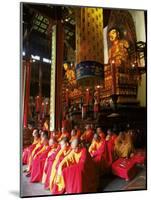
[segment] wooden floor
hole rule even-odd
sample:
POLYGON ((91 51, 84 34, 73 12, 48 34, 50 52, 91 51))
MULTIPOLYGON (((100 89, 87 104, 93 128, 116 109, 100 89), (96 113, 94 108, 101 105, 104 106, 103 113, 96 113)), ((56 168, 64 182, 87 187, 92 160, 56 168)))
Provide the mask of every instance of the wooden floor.
MULTIPOLYGON (((133 190, 142 189, 146 189, 146 168, 141 166, 138 166, 138 172, 136 176, 130 181, 126 182, 126 181, 122 179, 112 175, 108 176, 102 177, 100 181, 101 183, 100 187, 98 192, 109 192, 118 191, 133 190)), ((36 196, 51 195, 50 191, 48 190, 44 190, 44 188, 42 184, 40 183, 31 183, 30 184, 28 176, 27 178, 24 173, 22 173, 21 180, 22 187, 21 188, 21 192, 22 196, 26 197, 31 196, 36 196)), ((24 171, 25 167, 25 165, 23 168, 24 171)))

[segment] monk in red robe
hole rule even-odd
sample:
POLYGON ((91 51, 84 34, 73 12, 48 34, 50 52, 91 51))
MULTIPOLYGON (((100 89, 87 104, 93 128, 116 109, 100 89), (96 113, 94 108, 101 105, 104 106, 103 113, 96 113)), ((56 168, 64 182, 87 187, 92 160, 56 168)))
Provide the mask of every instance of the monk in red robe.
POLYGON ((80 140, 81 134, 81 132, 77 125, 75 125, 74 128, 77 132, 77 135, 80 140))
POLYGON ((66 137, 66 138, 70 139, 70 135, 68 131, 67 132, 66 128, 63 127, 61 131, 61 135, 58 139, 59 142, 60 140, 61 142, 62 138, 66 137))
POLYGON ((84 143, 88 145, 91 144, 93 137, 93 131, 89 124, 87 126, 86 124, 86 129, 84 133, 82 134, 81 139, 84 143))
POLYGON ((92 157, 96 155, 95 154, 97 151, 101 146, 103 142, 103 140, 101 140, 100 136, 98 134, 94 134, 94 136, 91 144, 89 148, 89 153, 90 153, 92 157))
POLYGON ((95 186, 96 177, 94 165, 92 161, 90 156, 87 151, 86 148, 80 148, 78 139, 74 139, 71 144, 72 149, 68 155, 62 160, 58 167, 57 172, 56 178, 54 182, 54 185, 52 189, 52 193, 54 194, 71 193, 91 192, 96 192, 96 184, 95 186))
POLYGON ((47 118, 43 125, 43 129, 42 127, 43 131, 49 131, 49 120, 47 118))
POLYGON ((56 140, 55 138, 51 138, 49 141, 49 146, 47 145, 47 141, 45 141, 44 147, 45 145, 45 150, 38 155, 36 157, 33 161, 32 164, 31 171, 31 175, 30 182, 41 182, 42 180, 43 172, 45 161, 48 155, 52 154, 52 152, 56 149, 58 145, 56 140))
MULTIPOLYGON (((50 166, 48 168, 48 169, 45 182, 45 188, 47 188, 48 186, 47 184, 49 180, 49 187, 50 191, 52 191, 53 186, 56 175, 56 172, 59 164, 63 159, 70 151, 71 150, 68 142, 68 138, 64 137, 66 138, 62 138, 62 140, 60 142, 60 147, 61 147, 54 159, 52 164, 52 162, 50 162, 50 166)), ((48 164, 49 165, 49 161, 48 164)))
POLYGON ((44 167, 42 179, 42 183, 44 184, 44 188, 47 189, 49 189, 49 185, 51 172, 52 165, 57 155, 61 148, 60 144, 59 143, 56 149, 53 149, 49 152, 45 162, 44 167))
POLYGON ((75 139, 78 139, 78 134, 76 129, 72 129, 71 134, 71 138, 69 142, 69 143, 73 143, 71 142, 75 139))
POLYGON ((47 145, 44 144, 47 143, 48 145, 48 133, 47 131, 43 131, 41 134, 41 142, 37 144, 35 148, 33 149, 28 161, 28 165, 26 171, 27 172, 26 176, 30 176, 31 172, 32 163, 34 158, 44 151, 47 145))
POLYGON ((28 147, 24 149, 22 156, 22 162, 23 164, 27 164, 28 162, 29 157, 32 151, 36 146, 39 142, 40 144, 40 135, 38 129, 34 129, 32 134, 34 138, 33 143, 28 147))
POLYGON ((98 127, 96 131, 97 134, 99 135, 101 139, 105 139, 105 137, 106 137, 104 132, 103 131, 101 127, 98 127))

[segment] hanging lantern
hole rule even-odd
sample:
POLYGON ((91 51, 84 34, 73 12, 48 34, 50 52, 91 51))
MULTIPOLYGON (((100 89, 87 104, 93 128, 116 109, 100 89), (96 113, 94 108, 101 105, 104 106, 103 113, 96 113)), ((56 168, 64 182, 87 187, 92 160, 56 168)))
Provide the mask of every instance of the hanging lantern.
POLYGON ((80 8, 82 9, 77 9, 76 14, 76 67, 75 69, 76 73, 76 77, 77 83, 85 89, 88 87, 94 87, 95 85, 99 85, 103 82, 104 68, 103 64, 104 62, 103 39, 103 12, 101 8, 80 8))

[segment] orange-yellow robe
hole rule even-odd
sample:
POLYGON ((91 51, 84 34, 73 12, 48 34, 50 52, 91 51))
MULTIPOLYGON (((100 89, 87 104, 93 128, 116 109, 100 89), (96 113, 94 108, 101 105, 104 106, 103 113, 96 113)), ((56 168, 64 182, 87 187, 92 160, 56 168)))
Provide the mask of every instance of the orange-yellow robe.
POLYGON ((68 137, 66 138, 70 139, 70 135, 67 131, 63 133, 62 133, 60 137, 59 136, 58 141, 61 141, 63 139, 61 138, 68 137))
POLYGON ((96 192, 96 180, 95 167, 93 162, 89 154, 86 149, 87 148, 80 148, 76 150, 72 150, 62 161, 59 165, 58 167, 57 174, 55 181, 54 186, 52 190, 52 194, 61 194, 66 192, 69 193, 73 193, 92 192, 96 192))
POLYGON ((46 145, 45 149, 41 150, 33 160, 31 168, 31 173, 30 182, 41 182, 43 174, 43 172, 45 161, 48 155, 49 154, 57 148, 57 144, 53 144, 55 145, 47 146, 46 145))
POLYGON ((101 147, 102 143, 101 139, 100 141, 92 140, 92 142, 89 148, 89 152, 91 155, 92 157, 94 155, 97 150, 101 147))
POLYGON ((51 193, 54 186, 57 173, 56 174, 58 166, 61 161, 63 160, 66 155, 68 155, 71 150, 72 149, 68 146, 65 147, 58 152, 58 154, 57 154, 52 166, 50 178, 49 186, 51 193))
POLYGON ((27 165, 28 163, 27 170, 28 171, 30 171, 31 167, 32 161, 35 155, 43 148, 43 144, 40 143, 42 142, 38 142, 35 147, 32 151, 29 157, 28 161, 27 165))
POLYGON ((93 138, 93 133, 92 129, 88 129, 90 130, 86 130, 81 137, 81 139, 85 141, 87 143, 91 143, 93 138))
POLYGON ((118 157, 123 158, 131 156, 129 155, 134 152, 134 148, 131 138, 131 136, 126 136, 123 140, 119 135, 115 141, 115 148, 114 146, 115 153, 118 157))
POLYGON ((30 155, 35 147, 36 147, 36 143, 37 145, 40 141, 40 138, 36 139, 34 139, 33 143, 28 147, 26 147, 23 151, 22 158, 22 162, 23 164, 27 164, 28 162, 28 158, 29 160, 30 155))
POLYGON ((51 172, 52 166, 55 159, 57 155, 61 148, 59 144, 57 148, 52 150, 48 155, 47 159, 46 159, 44 168, 43 172, 42 183, 44 184, 44 188, 47 189, 49 189, 49 185, 51 172))
POLYGON ((76 135, 72 136, 71 137, 71 138, 69 142, 71 143, 73 140, 78 139, 78 136, 76 135))

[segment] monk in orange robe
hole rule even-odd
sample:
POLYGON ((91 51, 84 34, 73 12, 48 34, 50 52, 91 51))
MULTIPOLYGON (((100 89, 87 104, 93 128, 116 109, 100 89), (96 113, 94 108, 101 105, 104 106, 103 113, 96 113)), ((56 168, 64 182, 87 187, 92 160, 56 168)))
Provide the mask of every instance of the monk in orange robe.
POLYGON ((133 156, 134 151, 134 147, 132 141, 131 136, 125 132, 120 132, 116 140, 115 141, 115 146, 114 151, 115 149, 115 155, 118 157, 123 158, 127 158, 131 157, 131 153, 133 156))
POLYGON ((69 132, 67 132, 66 128, 63 127, 61 133, 61 135, 58 139, 59 142, 60 140, 61 142, 62 138, 66 137, 66 138, 70 139, 70 135, 69 132))
POLYGON ((57 154, 51 168, 51 171, 49 179, 49 188, 51 192, 53 188, 55 182, 57 169, 59 164, 64 158, 71 150, 71 149, 68 142, 68 138, 64 137, 66 138, 62 138, 62 140, 60 142, 61 149, 60 150, 57 154))
POLYGON ((98 134, 94 134, 94 136, 91 144, 89 148, 89 152, 92 157, 95 156, 96 151, 100 148, 103 142, 103 140, 101 140, 100 136, 98 134))
POLYGON ((40 135, 38 129, 34 129, 32 134, 34 138, 34 140, 32 144, 28 147, 24 149, 22 156, 22 162, 23 164, 27 164, 29 157, 32 151, 36 146, 39 142, 40 144, 40 135))
POLYGON ((71 142, 75 139, 78 139, 78 134, 76 129, 72 129, 71 134, 71 138, 69 142, 69 143, 73 143, 71 142))
POLYGON ((91 125, 87 125, 86 128, 85 132, 82 134, 81 139, 83 142, 87 144, 91 144, 93 137, 93 131, 90 126, 91 125))
POLYGON ((107 131, 107 135, 105 139, 106 143, 106 151, 104 155, 107 155, 105 156, 104 156, 106 160, 106 169, 107 167, 110 168, 113 161, 115 160, 114 153, 115 139, 116 141, 117 135, 112 131, 110 130, 112 129, 108 129, 107 131))
POLYGON ((74 128, 77 132, 77 135, 80 140, 81 134, 81 132, 77 125, 75 125, 74 128))
POLYGON ((86 148, 80 148, 78 139, 74 139, 71 144, 71 149, 72 149, 68 155, 62 160, 58 167, 55 180, 54 185, 51 192, 54 194, 61 194, 66 192, 69 193, 88 192, 95 191, 96 187, 94 187, 95 183, 92 179, 95 177, 94 174, 91 177, 91 172, 95 172, 94 168, 92 168, 92 166, 94 167, 93 163, 91 159, 86 152, 86 148), (92 181, 93 183, 93 188, 92 185, 92 181), (90 175, 88 178, 88 174, 90 175), (66 172, 63 171, 66 170, 66 172), (87 174, 87 176, 84 175, 87 174))
POLYGON ((41 139, 40 143, 38 143, 34 149, 33 149, 28 161, 28 165, 26 170, 27 174, 26 176, 30 176, 32 163, 34 158, 40 154, 42 151, 43 153, 43 149, 44 151, 46 147, 45 142, 47 141, 48 144, 48 133, 47 131, 43 131, 41 134, 41 139))
POLYGON ((49 185, 51 172, 52 166, 55 159, 57 155, 61 148, 60 144, 59 143, 56 149, 51 149, 53 150, 49 153, 48 154, 47 158, 45 162, 44 167, 42 179, 42 183, 44 184, 44 188, 47 189, 49 189, 49 185))
POLYGON ((47 118, 43 125, 43 131, 49 131, 49 122, 47 118))
POLYGON ((48 147, 47 140, 46 138, 45 142, 45 146, 44 144, 45 149, 43 149, 43 152, 39 153, 33 160, 31 170, 31 175, 30 182, 41 182, 42 180, 43 172, 45 161, 48 155, 52 154, 52 152, 56 149, 58 145, 56 140, 55 138, 51 138, 49 141, 49 145, 48 147))
POLYGON ((101 139, 105 139, 105 134, 102 129, 101 127, 98 127, 96 131, 98 135, 99 135, 101 139))

